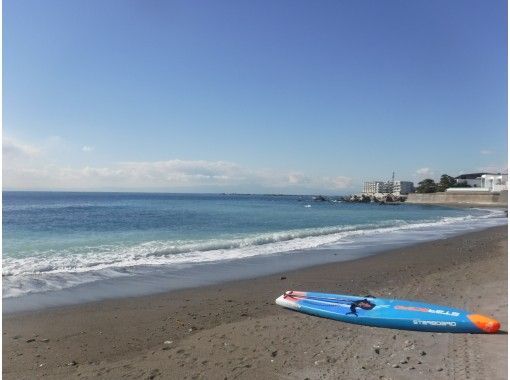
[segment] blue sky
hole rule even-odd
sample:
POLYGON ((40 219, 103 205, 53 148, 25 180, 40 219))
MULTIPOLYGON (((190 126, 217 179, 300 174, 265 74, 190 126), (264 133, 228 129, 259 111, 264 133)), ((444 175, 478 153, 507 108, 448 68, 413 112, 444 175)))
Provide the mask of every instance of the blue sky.
POLYGON ((398 179, 418 181, 424 177, 488 170, 507 170, 507 6, 505 1, 269 1, 224 1, 100 0, 5 0, 3 12, 3 189, 147 190, 162 191, 235 191, 305 193, 312 192, 345 193, 359 191, 364 180, 389 179, 394 169, 398 179))

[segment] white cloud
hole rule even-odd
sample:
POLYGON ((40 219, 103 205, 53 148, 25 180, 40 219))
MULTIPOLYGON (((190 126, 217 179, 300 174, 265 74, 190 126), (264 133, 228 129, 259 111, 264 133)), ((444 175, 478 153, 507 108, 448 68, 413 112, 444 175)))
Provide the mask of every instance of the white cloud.
POLYGON ((153 189, 168 191, 183 189, 201 191, 224 191, 240 188, 250 191, 264 190, 262 189, 291 192, 325 190, 335 191, 350 187, 352 182, 350 178, 342 176, 312 176, 296 171, 289 172, 261 169, 250 169, 231 162, 221 161, 189 160, 181 160, 122 162, 99 167, 71 167, 54 164, 40 156, 36 161, 31 158, 40 151, 35 147, 21 144, 14 145, 8 139, 7 146, 4 138, 4 153, 3 178, 4 188, 13 189, 69 189, 86 190, 101 189, 148 190, 153 189), (14 160, 17 164, 12 166, 14 160))
POLYGON ((21 159, 29 159, 34 158, 40 154, 41 150, 34 146, 27 144, 21 143, 15 140, 8 138, 3 138, 2 146, 3 152, 3 158, 11 161, 21 159))
POLYGON ((85 152, 90 152, 94 150, 94 147, 89 146, 85 145, 82 147, 82 151, 85 152))
POLYGON ((432 178, 434 175, 434 171, 431 169, 427 167, 423 167, 425 168, 420 168, 415 171, 415 175, 418 177, 423 179, 428 178, 432 178))
POLYGON ((63 138, 59 136, 51 136, 47 138, 41 143, 46 147, 46 149, 56 148, 60 147, 66 143, 66 140, 63 138))
POLYGON ((493 154, 493 151, 486 149, 482 149, 480 152, 480 154, 485 155, 489 155, 493 154))

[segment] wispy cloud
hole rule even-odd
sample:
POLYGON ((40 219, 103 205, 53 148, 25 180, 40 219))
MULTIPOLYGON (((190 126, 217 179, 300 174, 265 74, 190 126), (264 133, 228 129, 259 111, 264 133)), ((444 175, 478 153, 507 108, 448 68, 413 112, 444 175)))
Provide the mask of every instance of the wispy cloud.
POLYGON ((2 146, 3 152, 3 158, 11 161, 21 159, 29 159, 33 158, 37 156, 41 153, 41 150, 35 146, 20 142, 13 139, 7 138, 3 138, 2 146))
POLYGON ((81 150, 84 152, 90 152, 94 150, 94 147, 90 146, 84 145, 81 150))
POLYGON ((144 161, 120 162, 102 166, 69 167, 64 165, 51 164, 49 160, 33 160, 29 158, 38 152, 37 148, 28 145, 7 143, 9 149, 5 150, 5 139, 4 142, 4 153, 3 182, 5 188, 28 189, 80 189, 87 190, 111 188, 131 190, 142 189, 175 190, 188 189, 228 191, 235 188, 251 189, 262 189, 282 191, 312 191, 321 189, 335 191, 351 187, 352 179, 345 176, 316 176, 296 171, 287 172, 268 169, 252 169, 228 161, 186 160, 144 161), (15 158, 12 152, 23 152, 27 157, 21 158, 19 154, 15 158), (14 160, 18 163, 14 168, 10 163, 14 160))
POLYGON ((480 152, 481 155, 492 155, 493 153, 493 151, 491 150, 486 149, 482 149, 480 152))
POLYGON ((432 178, 434 175, 434 171, 431 169, 427 167, 423 167, 425 168, 420 168, 415 171, 415 175, 419 178, 423 179, 428 178, 432 178))

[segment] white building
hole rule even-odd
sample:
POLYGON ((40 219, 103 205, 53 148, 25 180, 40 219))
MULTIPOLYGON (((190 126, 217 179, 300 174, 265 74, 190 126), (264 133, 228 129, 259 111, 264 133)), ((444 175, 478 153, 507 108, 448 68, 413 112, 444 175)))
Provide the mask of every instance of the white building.
POLYGON ((508 190, 508 174, 504 174, 498 173, 499 174, 481 173, 475 173, 471 174, 466 174, 456 177, 457 183, 461 183, 472 187, 449 188, 445 191, 454 193, 457 192, 470 192, 474 193, 489 192, 499 192, 504 190, 508 190))
POLYGON ((406 195, 414 192, 414 183, 410 181, 395 181, 393 185, 393 194, 398 195, 406 195))
POLYGON ((493 192, 498 192, 504 190, 508 190, 508 174, 482 174, 481 177, 481 187, 487 190, 493 192))
POLYGON ((487 173, 471 173, 469 174, 463 174, 457 177, 455 177, 455 179, 458 185, 459 184, 468 185, 470 187, 477 188, 481 187, 481 176, 487 173))
POLYGON ((393 183, 390 181, 386 182, 380 181, 373 181, 369 182, 364 182, 363 193, 367 195, 381 195, 390 193, 394 195, 405 195, 414 192, 414 186, 413 182, 409 181, 394 181, 393 183))
POLYGON ((382 193, 384 189, 385 183, 382 181, 373 181, 369 182, 365 182, 364 184, 363 193, 365 194, 369 194, 382 193))

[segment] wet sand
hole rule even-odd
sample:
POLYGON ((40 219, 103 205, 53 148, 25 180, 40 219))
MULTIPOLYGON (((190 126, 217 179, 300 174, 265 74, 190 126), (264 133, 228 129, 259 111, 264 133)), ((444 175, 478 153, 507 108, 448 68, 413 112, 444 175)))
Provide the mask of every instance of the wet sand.
POLYGON ((359 326, 308 316, 280 308, 274 304, 274 299, 288 289, 318 291, 413 299, 453 306, 492 316, 502 322, 502 330, 507 331, 507 226, 403 248, 357 260, 320 266, 258 278, 143 297, 112 300, 3 316, 3 377, 7 379, 51 378, 64 379, 74 378, 211 379, 352 379, 431 379, 461 378, 478 379, 507 379, 507 335, 442 334, 404 331, 359 326))

